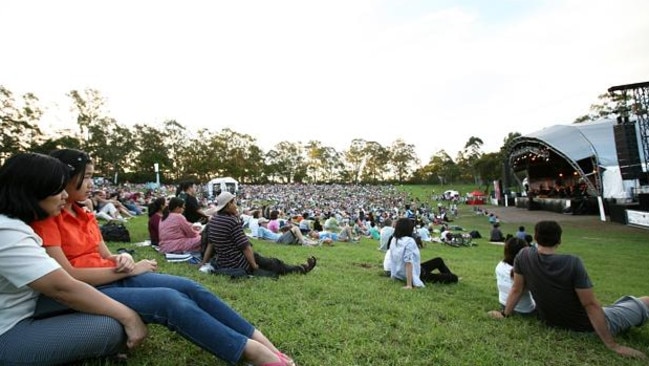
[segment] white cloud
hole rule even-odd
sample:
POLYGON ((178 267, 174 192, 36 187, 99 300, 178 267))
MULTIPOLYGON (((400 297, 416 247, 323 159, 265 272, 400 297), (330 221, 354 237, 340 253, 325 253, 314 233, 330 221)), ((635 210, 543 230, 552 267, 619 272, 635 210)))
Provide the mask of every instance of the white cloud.
POLYGON ((649 2, 639 0, 603 1, 572 0, 559 2, 534 2, 535 9, 495 22, 476 7, 413 11, 407 17, 393 18, 374 1, 217 1, 104 2, 70 1, 7 1, 0 5, 4 20, 0 32, 14 36, 5 38, 5 53, 12 56, 0 58, 1 83, 15 92, 34 92, 49 104, 60 103, 59 114, 66 111, 64 94, 72 89, 95 88, 107 97, 112 114, 122 123, 157 123, 173 118, 194 130, 204 126, 216 130, 228 127, 255 137, 265 150, 281 140, 302 141, 317 139, 342 151, 356 137, 388 145, 398 137, 416 145, 422 162, 442 147, 453 156, 472 135, 484 139, 486 152, 497 150, 508 132, 528 133, 556 123, 569 123, 584 112, 609 86, 647 80, 649 49, 645 46, 649 25, 644 18, 649 8, 649 2))

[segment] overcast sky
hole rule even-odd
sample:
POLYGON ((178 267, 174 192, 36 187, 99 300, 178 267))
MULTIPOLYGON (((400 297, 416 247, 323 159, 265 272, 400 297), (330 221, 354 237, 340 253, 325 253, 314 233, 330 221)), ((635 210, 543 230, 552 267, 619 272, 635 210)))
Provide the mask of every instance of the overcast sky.
POLYGON ((138 123, 156 125, 173 118, 191 130, 228 128, 251 135, 266 152, 280 141, 305 142, 315 139, 342 152, 355 137, 389 146, 398 137, 415 146, 422 163, 442 148, 454 157, 472 135, 483 139, 485 153, 498 150, 509 132, 530 133, 555 124, 566 124, 588 112, 588 107, 611 86, 649 80, 649 0, 516 0, 308 1, 133 1, 3 0, 0 4, 3 55, 0 59, 0 83, 15 93, 34 92, 48 109, 47 121, 57 126, 73 123, 68 115, 67 91, 95 88, 107 99, 110 115, 126 126, 138 123))

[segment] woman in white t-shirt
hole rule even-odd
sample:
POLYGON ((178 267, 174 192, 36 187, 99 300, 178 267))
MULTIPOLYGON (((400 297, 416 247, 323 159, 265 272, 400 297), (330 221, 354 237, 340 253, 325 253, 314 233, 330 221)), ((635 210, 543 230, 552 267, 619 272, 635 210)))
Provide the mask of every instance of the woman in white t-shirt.
POLYGON ((414 221, 407 218, 401 218, 397 220, 393 237, 390 241, 388 249, 389 255, 389 265, 390 277, 398 280, 405 281, 406 285, 404 287, 408 289, 423 287, 425 282, 450 284, 458 282, 458 277, 450 271, 441 257, 437 257, 422 263, 418 244, 412 236, 414 228, 414 221))
MULTIPOLYGON (((513 284, 513 265, 515 257, 521 250, 529 245, 525 240, 515 237, 511 237, 504 243, 504 259, 496 265, 495 272, 499 294, 499 302, 503 310, 504 308, 511 288, 513 284)), ((518 303, 515 307, 515 312, 521 314, 526 315, 533 314, 535 310, 535 303, 530 292, 526 289, 523 293, 518 303)))
POLYGON ((0 169, 0 315, 0 364, 40 365, 45 364, 67 364, 86 359, 114 355, 122 351, 124 346, 135 347, 146 337, 147 329, 137 313, 120 303, 106 296, 93 287, 73 278, 53 259, 46 253, 41 240, 28 225, 32 221, 58 215, 64 207, 67 194, 65 188, 70 168, 52 157, 33 153, 19 153, 8 159, 0 169))

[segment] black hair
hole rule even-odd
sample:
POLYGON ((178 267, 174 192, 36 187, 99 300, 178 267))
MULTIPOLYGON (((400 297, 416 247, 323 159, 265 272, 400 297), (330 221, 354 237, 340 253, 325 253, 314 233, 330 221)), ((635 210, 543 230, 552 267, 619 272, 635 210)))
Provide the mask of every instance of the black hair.
POLYGON ((525 230, 524 226, 519 226, 518 231, 522 232, 526 231, 525 230))
POLYGON ((396 223, 394 232, 393 236, 397 239, 408 236, 412 237, 414 228, 414 221, 407 218, 399 218, 396 223))
POLYGON ((190 187, 194 185, 194 182, 192 181, 182 181, 177 188, 176 192, 176 196, 177 196, 181 193, 187 191, 190 187))
POLYGON ((68 166, 70 170, 70 180, 76 179, 78 180, 76 190, 80 189, 83 183, 83 179, 87 165, 92 163, 90 156, 85 152, 75 149, 61 149, 50 152, 50 156, 56 158, 60 161, 68 166))
POLYGON ((158 197, 160 198, 156 198, 153 202, 149 204, 148 209, 148 216, 151 217, 162 208, 163 208, 167 200, 163 197, 158 197))
POLYGON ((504 255, 503 262, 513 266, 514 259, 521 249, 530 246, 525 240, 515 237, 511 237, 505 241, 504 248, 504 255))
POLYGON ((59 194, 64 190, 69 177, 69 168, 58 160, 46 155, 35 153, 18 153, 7 159, 0 169, 0 213, 13 218, 19 219, 28 224, 34 221, 48 218, 48 213, 41 208, 39 202, 48 197, 59 194))
POLYGON ((560 244, 561 240, 562 230, 559 224, 555 221, 541 221, 536 224, 535 229, 535 239, 538 245, 546 247, 552 247, 560 244))
POLYGON ((166 208, 165 206, 161 220, 163 220, 163 221, 169 216, 170 212, 179 207, 183 207, 185 205, 185 201, 182 199, 178 197, 172 197, 169 202, 169 203, 166 208))

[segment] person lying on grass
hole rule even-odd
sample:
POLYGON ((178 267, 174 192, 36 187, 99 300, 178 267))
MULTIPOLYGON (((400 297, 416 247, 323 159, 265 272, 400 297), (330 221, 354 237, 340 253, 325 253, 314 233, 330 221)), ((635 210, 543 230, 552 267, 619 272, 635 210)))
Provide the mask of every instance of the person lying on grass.
POLYGON ((622 356, 647 358, 643 352, 617 343, 614 338, 616 334, 623 332, 634 326, 639 326, 645 323, 649 317, 649 297, 645 296, 637 298, 632 296, 624 296, 610 306, 602 307, 595 296, 592 283, 580 258, 572 255, 558 254, 558 248, 561 243, 562 228, 556 221, 540 221, 535 225, 534 238, 539 246, 525 248, 514 259, 514 280, 504 311, 490 311, 489 316, 500 319, 505 318, 512 314, 526 288, 530 290, 536 303, 536 308, 539 319, 549 326, 581 332, 595 332, 607 347, 622 356))
POLYGON ((79 207, 75 202, 85 199, 92 188, 93 163, 88 155, 80 150, 65 149, 55 151, 51 154, 72 169, 71 177, 64 187, 69 196, 60 215, 31 223, 32 229, 42 237, 47 253, 52 257, 73 277, 94 286, 98 286, 99 291, 111 298, 133 309, 147 323, 161 324, 221 359, 233 364, 245 359, 254 365, 280 366, 293 365, 292 361, 278 350, 264 335, 233 309, 203 286, 184 277, 156 273, 157 265, 156 260, 142 260, 137 262, 127 253, 113 255, 103 241, 94 215, 79 207))
POLYGON ((268 229, 269 220, 263 217, 258 219, 258 223, 259 227, 257 231, 257 238, 264 240, 269 240, 281 244, 289 244, 312 245, 317 244, 317 242, 313 242, 303 236, 298 226, 296 226, 288 222, 279 229, 279 233, 275 233, 268 229))

